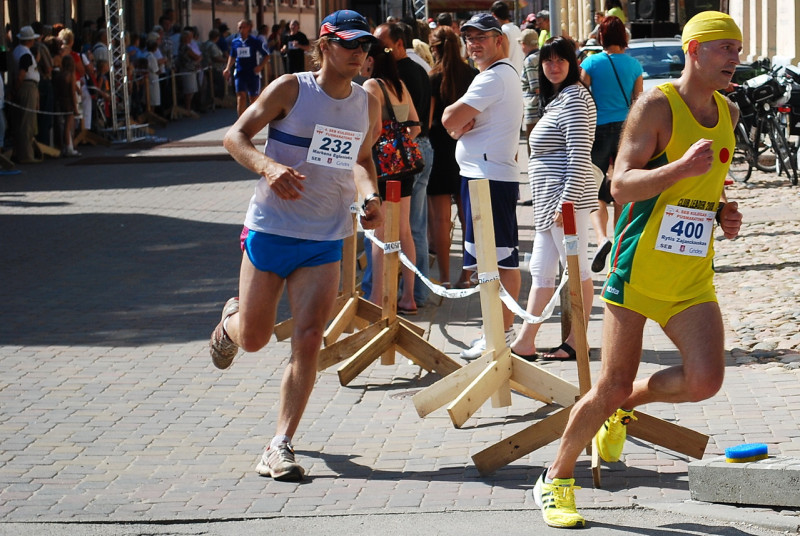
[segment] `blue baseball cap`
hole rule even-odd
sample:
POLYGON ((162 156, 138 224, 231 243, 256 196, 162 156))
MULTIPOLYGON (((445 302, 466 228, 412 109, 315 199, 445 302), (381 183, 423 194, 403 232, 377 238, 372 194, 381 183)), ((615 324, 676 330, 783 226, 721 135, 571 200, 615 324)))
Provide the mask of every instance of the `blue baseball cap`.
POLYGON ((320 37, 327 35, 331 35, 348 41, 364 37, 368 37, 376 41, 370 30, 367 20, 358 12, 350 10, 339 10, 329 15, 323 19, 320 30, 320 37))
POLYGON ((502 34, 502 28, 500 24, 494 16, 488 13, 480 13, 475 15, 460 27, 462 32, 468 28, 473 28, 482 31, 495 31, 500 34, 502 34))

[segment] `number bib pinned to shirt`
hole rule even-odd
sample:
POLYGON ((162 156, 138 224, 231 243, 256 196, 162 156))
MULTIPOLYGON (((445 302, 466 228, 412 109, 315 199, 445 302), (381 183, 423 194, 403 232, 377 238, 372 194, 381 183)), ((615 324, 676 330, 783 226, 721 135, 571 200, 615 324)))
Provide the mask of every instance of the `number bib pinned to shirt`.
POLYGON ((314 127, 314 132, 307 156, 307 162, 333 168, 351 170, 355 164, 364 133, 320 125, 314 127))
POLYGON ((713 230, 715 212, 688 208, 667 204, 661 224, 655 246, 656 250, 682 255, 703 257, 707 255, 713 230))
POLYGON ((237 48, 236 53, 237 57, 240 58, 250 58, 251 56, 251 52, 250 48, 245 46, 246 47, 241 47, 237 48))

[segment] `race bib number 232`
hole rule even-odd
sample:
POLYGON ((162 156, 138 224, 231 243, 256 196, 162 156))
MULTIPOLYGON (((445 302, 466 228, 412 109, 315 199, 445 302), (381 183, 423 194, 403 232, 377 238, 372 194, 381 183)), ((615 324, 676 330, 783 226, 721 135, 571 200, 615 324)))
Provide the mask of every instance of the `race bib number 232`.
POLYGON ((355 165, 364 133, 320 125, 316 125, 307 157, 307 162, 337 169, 351 169, 355 165))

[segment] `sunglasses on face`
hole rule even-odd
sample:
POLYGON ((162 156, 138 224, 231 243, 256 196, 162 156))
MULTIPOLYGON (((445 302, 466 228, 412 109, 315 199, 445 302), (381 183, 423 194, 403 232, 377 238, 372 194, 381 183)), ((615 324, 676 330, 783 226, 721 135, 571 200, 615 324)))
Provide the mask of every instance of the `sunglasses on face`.
POLYGON ((340 38, 330 38, 329 41, 334 42, 341 47, 348 50, 354 50, 360 47, 363 52, 369 52, 372 45, 372 40, 344 40, 340 38))
POLYGON ((472 43, 482 44, 492 36, 486 35, 471 35, 469 36, 463 35, 462 38, 465 43, 474 44, 472 43))

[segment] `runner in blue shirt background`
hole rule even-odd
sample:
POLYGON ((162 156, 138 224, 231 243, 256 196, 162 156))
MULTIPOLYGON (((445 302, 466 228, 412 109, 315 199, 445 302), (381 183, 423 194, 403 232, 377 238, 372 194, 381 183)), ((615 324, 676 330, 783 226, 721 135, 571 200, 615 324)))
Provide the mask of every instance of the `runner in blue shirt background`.
POLYGON ((268 69, 269 52, 262 41, 249 35, 252 28, 252 21, 244 19, 240 21, 238 25, 239 35, 232 40, 228 62, 223 74, 227 80, 231 75, 231 67, 235 66, 233 76, 237 102, 237 112, 240 117, 247 107, 255 101, 261 90, 261 80, 259 76, 263 69, 268 69))

